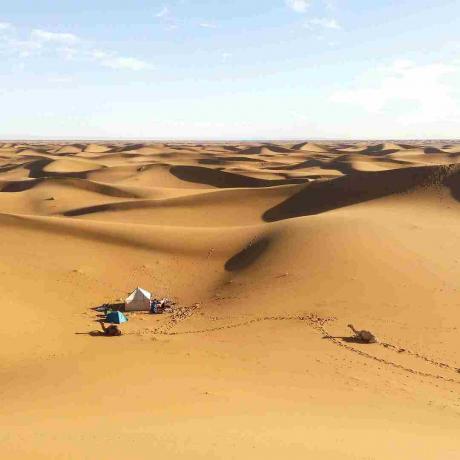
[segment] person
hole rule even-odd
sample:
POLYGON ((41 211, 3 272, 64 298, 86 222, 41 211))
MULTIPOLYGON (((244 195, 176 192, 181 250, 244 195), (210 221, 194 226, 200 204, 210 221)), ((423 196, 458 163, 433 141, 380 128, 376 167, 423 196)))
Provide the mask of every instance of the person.
POLYGON ((103 320, 101 320, 100 323, 103 331, 103 335, 108 336, 120 336, 122 333, 120 329, 114 324, 112 324, 106 327, 103 320))

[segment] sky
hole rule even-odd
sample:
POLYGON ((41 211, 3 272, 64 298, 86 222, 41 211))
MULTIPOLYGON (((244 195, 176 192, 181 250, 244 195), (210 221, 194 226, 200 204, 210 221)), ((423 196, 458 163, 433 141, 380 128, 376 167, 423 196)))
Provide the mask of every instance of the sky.
POLYGON ((227 2, 220 0, 110 0, 0 0, 0 139, 173 139, 177 140, 330 139, 451 139, 460 137, 460 0, 234 0, 227 2))

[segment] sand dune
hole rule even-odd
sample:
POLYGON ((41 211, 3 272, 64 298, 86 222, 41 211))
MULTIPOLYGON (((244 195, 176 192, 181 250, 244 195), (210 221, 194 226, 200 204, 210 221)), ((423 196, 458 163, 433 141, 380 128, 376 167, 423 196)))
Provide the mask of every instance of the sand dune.
POLYGON ((421 459, 458 458, 460 366, 459 258, 460 144, 453 142, 388 142, 335 142, 198 144, 186 143, 0 143, 0 270, 3 292, 0 350, 2 387, 0 423, 2 456, 9 459, 88 458, 280 458, 363 459, 414 458, 421 459), (122 299, 138 285, 175 300, 181 309, 166 315, 130 314, 121 338, 91 336, 98 327, 94 306, 122 299), (347 323, 375 332, 381 342, 371 345, 354 341, 347 323))
POLYGON ((57 155, 65 155, 72 154, 81 153, 84 148, 84 146, 78 145, 65 145, 57 148, 54 153, 57 155))
POLYGON ((78 161, 66 159, 60 160, 55 160, 43 167, 44 175, 45 177, 47 173, 61 173, 65 174, 70 173, 89 172, 87 171, 95 170, 101 167, 95 163, 90 162, 86 161, 78 161))
POLYGON ((112 149, 113 148, 108 145, 90 144, 86 145, 88 146, 85 146, 84 152, 91 153, 103 153, 111 151, 112 149))
POLYGON ((324 152, 328 152, 328 148, 326 146, 322 146, 318 144, 310 142, 305 142, 303 143, 297 144, 292 147, 293 150, 298 150, 312 152, 317 152, 319 153, 324 152))

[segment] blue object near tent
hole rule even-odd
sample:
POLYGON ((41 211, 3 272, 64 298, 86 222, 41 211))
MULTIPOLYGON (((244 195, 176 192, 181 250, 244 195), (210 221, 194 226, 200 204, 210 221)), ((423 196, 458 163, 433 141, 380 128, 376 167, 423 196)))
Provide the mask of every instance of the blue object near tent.
POLYGON ((122 312, 117 311, 113 311, 106 315, 106 322, 114 323, 116 324, 120 324, 128 321, 128 320, 122 312))
POLYGON ((158 307, 160 304, 161 303, 156 300, 153 300, 151 303, 150 313, 155 314, 159 313, 158 312, 158 307))

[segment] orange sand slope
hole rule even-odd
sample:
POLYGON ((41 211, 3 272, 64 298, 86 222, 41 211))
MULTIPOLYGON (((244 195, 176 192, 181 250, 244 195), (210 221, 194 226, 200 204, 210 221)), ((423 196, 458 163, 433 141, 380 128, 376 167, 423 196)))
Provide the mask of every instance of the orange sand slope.
POLYGON ((131 144, 121 143, 0 143, 0 272, 3 298, 0 328, 1 395, 0 440, 2 459, 162 458, 179 459, 289 458, 294 459, 460 459, 460 309, 460 205, 460 143, 360 143, 220 144, 131 144), (90 336, 98 326, 92 307, 122 299, 138 284, 160 297, 173 297, 180 309, 165 315, 131 314, 120 338, 90 336), (381 343, 371 345, 354 342, 347 324, 375 332, 381 343))

